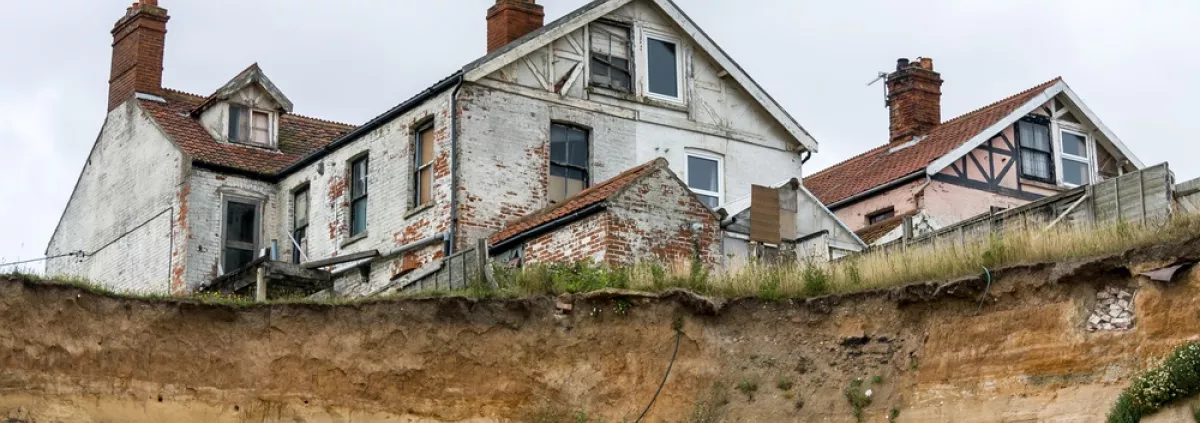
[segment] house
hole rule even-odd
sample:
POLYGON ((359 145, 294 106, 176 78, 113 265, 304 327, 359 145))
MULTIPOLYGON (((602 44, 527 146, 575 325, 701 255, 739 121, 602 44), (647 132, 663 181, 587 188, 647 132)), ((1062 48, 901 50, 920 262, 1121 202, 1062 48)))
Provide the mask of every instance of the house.
MULTIPOLYGON (((488 238, 538 260, 537 234, 504 232, 584 203, 605 205, 606 213, 555 229, 564 232, 627 213, 649 214, 689 209, 667 220, 680 228, 655 227, 659 222, 607 226, 606 240, 673 233, 690 244, 698 227, 704 240, 721 239, 718 216, 695 210, 696 201, 712 209, 749 194, 752 186, 803 177, 802 167, 818 143, 670 0, 596 0, 545 26, 543 8, 532 0, 498 0, 487 12, 487 54, 364 124, 353 126, 296 115, 292 103, 259 66, 251 66, 208 95, 196 95, 162 87, 167 12, 157 0, 140 0, 115 24, 108 116, 48 247, 48 255, 78 253, 48 261, 47 273, 83 276, 118 290, 184 294, 260 262, 303 264, 328 272, 334 292, 373 292, 488 238), (631 195, 659 195, 671 202, 642 202, 651 209, 635 209, 631 195), (646 179, 624 180, 628 173, 648 163, 646 179), (658 180, 657 189, 608 189, 658 180), (686 199, 667 180, 687 188, 686 199)), ((667 241, 653 246, 631 245, 629 254, 658 255, 683 251, 667 241)), ((580 250, 562 260, 617 256, 617 247, 601 253, 580 250)), ((824 230, 796 221, 801 235, 824 230)), ((707 243, 701 249, 706 260, 719 245, 707 243)))
POLYGON ((942 123, 940 101, 942 79, 929 57, 914 60, 898 59, 896 70, 887 76, 887 103, 890 113, 890 138, 887 143, 805 178, 806 187, 867 243, 880 244, 902 236, 904 219, 911 218, 917 231, 935 229, 999 208, 1010 208, 1069 189, 1143 168, 1143 164, 1112 131, 1103 124, 1061 77, 1053 79, 942 123))

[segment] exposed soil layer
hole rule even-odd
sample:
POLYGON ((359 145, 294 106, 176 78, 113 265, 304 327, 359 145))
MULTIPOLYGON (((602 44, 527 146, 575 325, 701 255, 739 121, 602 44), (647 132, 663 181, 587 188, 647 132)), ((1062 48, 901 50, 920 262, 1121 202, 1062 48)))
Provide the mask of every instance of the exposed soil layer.
POLYGON ((1086 261, 995 269, 992 281, 977 278, 803 301, 711 300, 680 291, 657 295, 607 291, 572 297, 477 301, 461 298, 396 300, 356 305, 274 305, 239 308, 178 301, 155 301, 110 297, 68 286, 0 279, 0 418, 17 422, 129 422, 574 421, 581 414, 594 421, 634 421, 653 398, 679 342, 670 374, 644 422, 708 421, 856 421, 844 392, 854 378, 862 378, 861 391, 871 390, 870 403, 863 410, 866 421, 881 421, 895 408, 901 422, 1100 421, 1126 382, 1181 342, 1200 338, 1200 270, 1185 272, 1170 284, 1132 275, 1181 260, 1200 258, 1200 244, 1194 241, 1086 261), (1134 327, 1125 331, 1088 331, 1088 321, 1098 291, 1112 285, 1133 292, 1134 327))

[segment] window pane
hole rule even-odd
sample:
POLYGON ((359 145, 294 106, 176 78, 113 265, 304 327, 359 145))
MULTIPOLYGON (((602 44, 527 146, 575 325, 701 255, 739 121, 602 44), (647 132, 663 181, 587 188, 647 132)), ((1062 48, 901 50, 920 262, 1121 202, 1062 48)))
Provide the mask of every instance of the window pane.
POLYGON ((224 272, 229 273, 237 270, 254 260, 254 251, 250 250, 234 248, 225 248, 224 267, 224 272))
POLYGON ((352 163, 351 184, 351 198, 358 198, 367 194, 367 182, 368 162, 366 158, 362 158, 352 163))
POLYGON ((550 167, 550 176, 567 177, 567 170, 565 167, 552 165, 550 167))
MULTIPOLYGON (((554 168, 552 168, 552 176, 549 177, 548 184, 548 197, 551 202, 560 202, 567 197, 566 191, 567 181, 565 177, 553 175, 554 168)), ((565 173, 565 169, 564 171, 561 173, 565 173)))
POLYGON ((586 181, 586 175, 584 171, 576 169, 572 169, 568 168, 566 174, 567 178, 577 181, 586 181))
POLYGON ((433 161, 435 149, 434 136, 434 132, 432 128, 424 130, 420 134, 420 155, 419 157, 421 165, 427 164, 433 161))
POLYGON ((580 129, 572 128, 568 133, 568 164, 584 168, 588 168, 588 145, 586 132, 580 129))
POLYGON ((694 156, 688 156, 688 164, 687 171, 689 187, 714 192, 719 192, 719 177, 718 162, 714 160, 702 158, 694 156))
POLYGON ((550 157, 551 161, 559 163, 566 163, 567 159, 567 129, 561 125, 552 125, 551 132, 551 152, 550 157))
POLYGON ((256 205, 237 202, 227 202, 226 207, 225 234, 226 242, 252 243, 255 241, 256 205))
POLYGON ((297 244, 293 246, 293 263, 298 265, 302 261, 307 244, 306 233, 306 228, 297 229, 293 234, 293 238, 297 244))
POLYGON ((719 207, 718 198, 714 196, 709 196, 700 194, 696 194, 702 203, 706 204, 709 208, 714 209, 719 207))
POLYGON ((1065 159, 1062 162, 1063 182, 1068 184, 1079 185, 1088 184, 1090 181, 1088 163, 1065 159))
POLYGON ((1086 146, 1086 140, 1083 136, 1073 133, 1063 131, 1062 135, 1063 153, 1083 157, 1088 157, 1088 154, 1086 146))
POLYGON ((419 204, 423 205, 429 203, 431 199, 432 177, 432 167, 427 167, 419 171, 419 204))
POLYGON ((649 38, 647 39, 648 59, 649 91, 656 94, 672 97, 679 97, 678 86, 678 64, 675 43, 649 38))
POLYGON ((1050 163, 1051 165, 1051 158, 1049 154, 1027 149, 1022 149, 1021 154, 1021 162, 1023 175, 1036 178, 1047 179, 1051 178, 1050 163))
POLYGON ((296 193, 293 200, 294 215, 293 228, 297 228, 305 226, 308 224, 308 190, 305 189, 296 193))
POLYGON ((568 178, 566 181, 566 194, 569 198, 569 196, 577 194, 585 189, 585 182, 581 179, 574 179, 568 178))
POLYGON ((231 105, 229 109, 229 125, 228 129, 229 133, 228 135, 230 140, 239 141, 241 134, 238 132, 241 127, 242 115, 243 109, 239 106, 231 105))
POLYGON ((353 201, 351 208, 351 236, 358 235, 366 230, 367 199, 365 198, 353 201))
POLYGON ((1047 152, 1050 151, 1049 130, 1047 126, 1023 121, 1018 124, 1020 144, 1021 146, 1047 152))

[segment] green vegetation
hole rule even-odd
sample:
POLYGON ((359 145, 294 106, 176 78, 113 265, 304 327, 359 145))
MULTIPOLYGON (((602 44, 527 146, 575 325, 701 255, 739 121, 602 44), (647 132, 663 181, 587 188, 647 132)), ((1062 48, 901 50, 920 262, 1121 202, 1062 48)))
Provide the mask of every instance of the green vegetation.
POLYGON ((876 385, 881 384, 885 381, 882 375, 877 375, 872 377, 871 382, 876 385))
POLYGON ((1192 411, 1193 421, 1196 423, 1200 423, 1200 404, 1194 404, 1192 407, 1192 411))
POLYGON ((727 387, 724 382, 718 381, 713 383, 706 396, 698 399, 692 413, 686 422, 693 423, 716 423, 721 421, 723 407, 729 402, 727 387))
POLYGON ((899 417, 900 411, 898 408, 894 407, 890 409, 888 419, 890 421, 894 421, 899 417))
POLYGON ((743 394, 747 396, 748 400, 753 401, 754 399, 754 394, 758 391, 758 386, 757 381, 747 378, 743 378, 737 386, 737 390, 743 394))
POLYGON ((855 378, 849 382, 848 386, 844 389, 844 395, 852 409, 852 412, 858 422, 863 421, 863 409, 871 405, 873 399, 863 389, 863 380, 860 378, 855 378))
POLYGON ((784 391, 789 391, 793 388, 794 384, 793 380, 785 376, 780 376, 777 381, 776 386, 779 390, 784 391))
POLYGON ((1143 417, 1156 413, 1169 403, 1200 394, 1200 343, 1193 342, 1185 344, 1175 349, 1162 364, 1148 371, 1133 381, 1130 386, 1123 391, 1110 411, 1107 418, 1107 423, 1137 423, 1143 417))

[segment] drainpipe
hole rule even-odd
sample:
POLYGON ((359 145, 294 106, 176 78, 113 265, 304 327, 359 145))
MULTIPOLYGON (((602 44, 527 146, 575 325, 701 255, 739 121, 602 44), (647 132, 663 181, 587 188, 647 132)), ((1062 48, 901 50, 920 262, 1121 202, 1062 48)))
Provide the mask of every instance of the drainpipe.
POLYGON ((450 166, 451 170, 450 223, 445 239, 445 256, 450 257, 455 251, 455 242, 457 238, 458 216, 458 155, 459 151, 458 140, 459 127, 458 96, 464 81, 464 77, 460 72, 451 95, 451 111, 450 115, 451 123, 451 161, 450 166))

